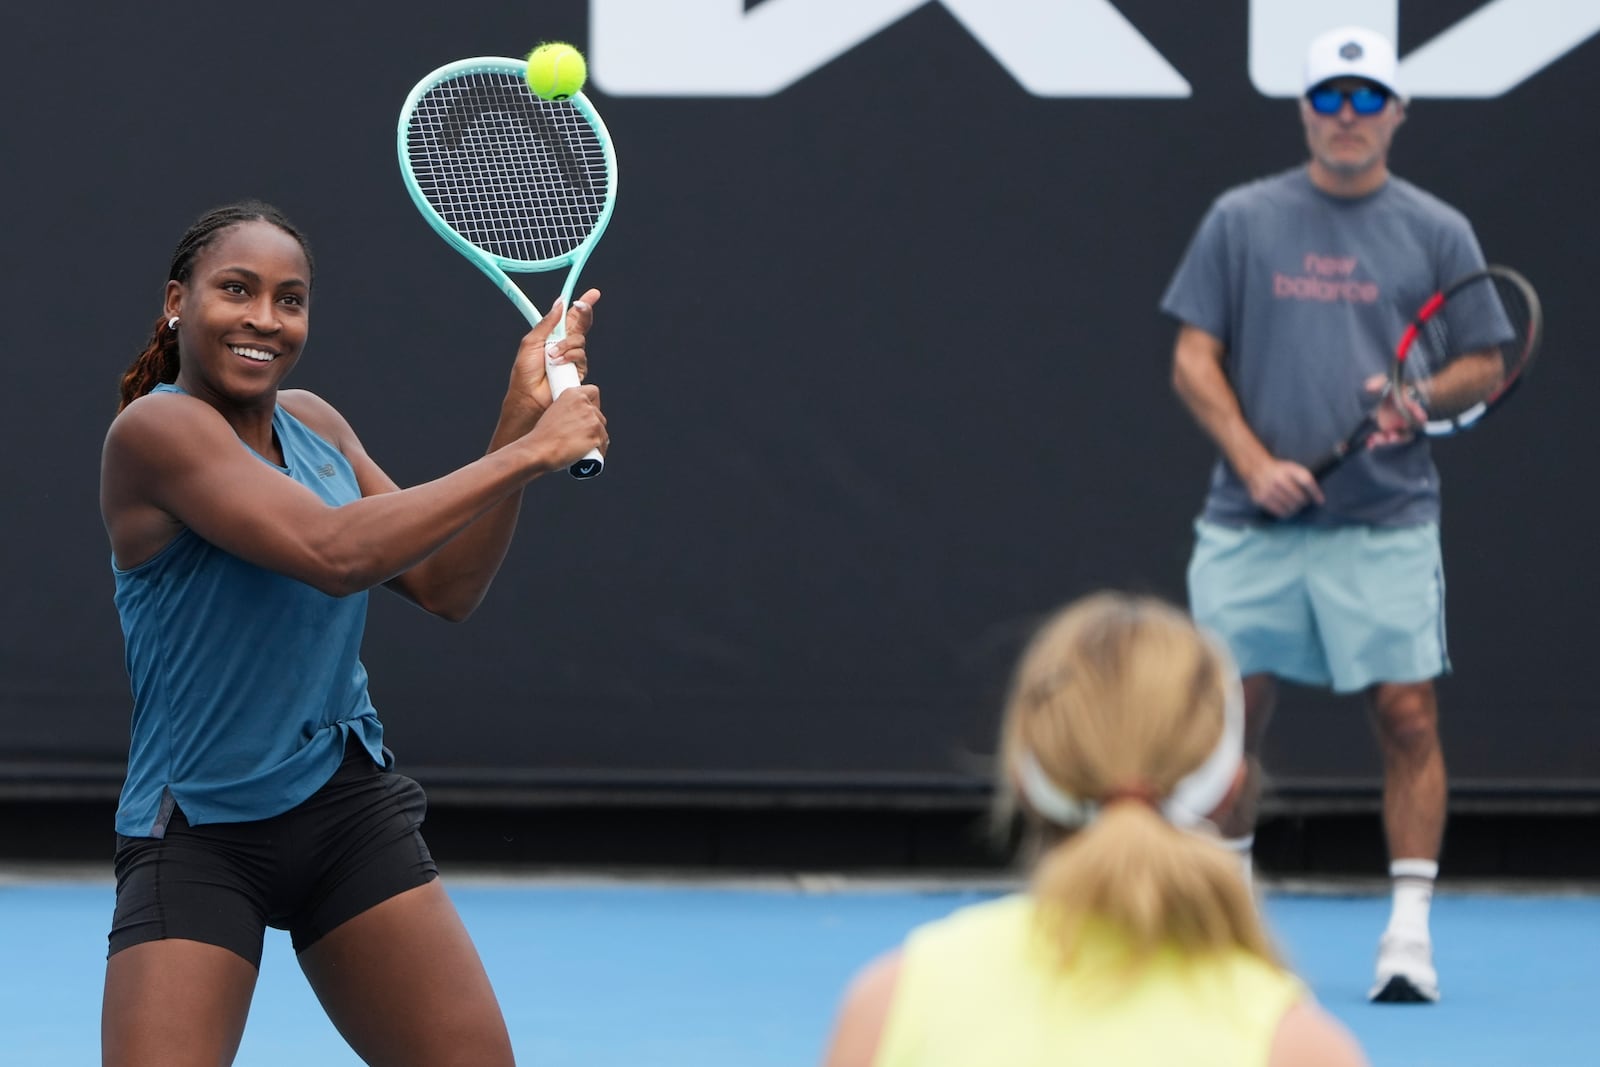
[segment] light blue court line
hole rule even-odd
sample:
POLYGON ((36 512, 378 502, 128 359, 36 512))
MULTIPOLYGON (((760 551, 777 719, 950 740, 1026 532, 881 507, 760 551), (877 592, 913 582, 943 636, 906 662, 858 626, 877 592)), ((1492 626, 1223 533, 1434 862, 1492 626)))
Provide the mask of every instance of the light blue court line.
MULTIPOLYGON (((462 882, 450 890, 490 970, 522 1063, 566 1067, 802 1067, 818 1061, 842 987, 861 962, 898 942, 910 927, 993 892, 876 889, 805 893, 793 887, 462 882)), ((1600 1063, 1600 896, 1443 893, 1434 900, 1434 932, 1444 1000, 1436 1006, 1376 1006, 1365 1003, 1375 945, 1389 908, 1385 897, 1271 894, 1266 912, 1286 954, 1325 1004, 1358 1034, 1376 1067, 1590 1067, 1600 1063)), ((113 896, 109 882, 35 882, 0 887, 0 1063, 31 1067, 98 1064, 98 1019, 105 939, 113 896)), ((241 1067, 347 1067, 358 1063, 326 1020, 297 969, 285 934, 269 932, 258 991, 237 1063, 241 1067)))

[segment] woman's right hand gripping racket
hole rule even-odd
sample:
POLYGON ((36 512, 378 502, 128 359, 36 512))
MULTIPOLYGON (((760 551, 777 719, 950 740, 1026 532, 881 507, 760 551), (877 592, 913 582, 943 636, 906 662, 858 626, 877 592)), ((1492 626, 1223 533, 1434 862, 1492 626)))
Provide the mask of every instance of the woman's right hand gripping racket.
POLYGON ((1492 266, 1454 281, 1426 301, 1403 333, 1376 403, 1359 425, 1323 459, 1306 465, 1318 482, 1368 445, 1390 443, 1419 433, 1432 437, 1450 436, 1473 427, 1506 402, 1526 377, 1541 344, 1543 318, 1539 298, 1528 280, 1507 267, 1492 266))
MULTIPOLYGON (((586 97, 579 93, 566 100, 544 100, 533 94, 525 80, 526 62, 508 58, 476 58, 453 62, 424 77, 409 94, 398 122, 398 157, 404 182, 423 217, 448 243, 491 278, 533 326, 543 316, 507 274, 569 269, 559 299, 569 308, 579 272, 596 245, 612 214, 617 186, 615 157, 608 132, 586 97)), ((546 363, 552 398, 580 382, 573 365, 546 363)), ((605 460, 596 449, 568 468, 576 478, 591 478, 601 473, 605 460)), ((564 315, 550 337, 556 341, 565 335, 564 315)))

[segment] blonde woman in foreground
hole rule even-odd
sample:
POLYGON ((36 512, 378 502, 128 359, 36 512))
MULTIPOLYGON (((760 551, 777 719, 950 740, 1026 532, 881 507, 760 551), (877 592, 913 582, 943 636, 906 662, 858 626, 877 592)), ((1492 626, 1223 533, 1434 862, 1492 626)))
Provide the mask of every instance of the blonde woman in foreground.
POLYGON ((1103 592, 1070 605, 1046 623, 1018 664, 1002 725, 1000 803, 1023 811, 1041 844, 1028 891, 965 908, 913 931, 902 947, 864 967, 846 994, 825 1061, 826 1067, 1059 1067, 1075 1064, 1300 1067, 1365 1067, 1367 1060, 1351 1035, 1276 958, 1234 857, 1217 842, 1206 824, 1231 804, 1242 780, 1243 714, 1236 669, 1222 648, 1202 635, 1182 612, 1159 600, 1103 592))

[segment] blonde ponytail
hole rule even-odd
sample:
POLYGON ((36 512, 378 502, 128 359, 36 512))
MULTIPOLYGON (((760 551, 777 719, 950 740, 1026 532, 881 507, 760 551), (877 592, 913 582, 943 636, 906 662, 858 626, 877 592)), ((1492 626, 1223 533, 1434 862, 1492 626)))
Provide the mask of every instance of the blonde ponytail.
POLYGON ((1236 858, 1216 841, 1171 825, 1153 808, 1132 800, 1107 805, 1089 825, 1045 851, 1035 869, 1032 887, 1049 940, 1068 962, 1081 939, 1086 921, 1104 922, 1118 931, 1129 948, 1131 965, 1137 965, 1164 946, 1172 946, 1188 957, 1238 948, 1275 964, 1279 962, 1240 874, 1236 858))
POLYGON ((1180 610, 1153 598, 1101 593, 1073 603, 1045 624, 1018 663, 1007 705, 1000 746, 1006 773, 998 799, 1000 810, 1019 807, 1033 817, 1037 831, 1055 836, 1036 861, 1032 889, 1051 943, 1069 960, 1090 922, 1114 926, 1136 963, 1166 945, 1188 955, 1236 949, 1278 963, 1235 859, 1213 836, 1173 825, 1162 812, 1176 789, 1227 745, 1225 723, 1238 675, 1224 652, 1205 637, 1180 610), (1041 777, 1060 794, 1036 805, 1016 785, 1030 775, 1041 777), (1065 839, 1040 816, 1071 823, 1076 812, 1088 822, 1065 839))

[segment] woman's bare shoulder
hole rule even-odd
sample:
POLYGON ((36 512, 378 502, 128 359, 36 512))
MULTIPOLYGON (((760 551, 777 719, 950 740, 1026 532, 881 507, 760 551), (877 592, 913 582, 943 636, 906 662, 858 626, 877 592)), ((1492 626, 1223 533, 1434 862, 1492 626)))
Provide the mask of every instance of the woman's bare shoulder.
POLYGON ((1274 1037, 1269 1058, 1269 1067, 1369 1067, 1369 1061, 1351 1032, 1339 1021, 1312 1000, 1303 999, 1286 1011, 1274 1037))

